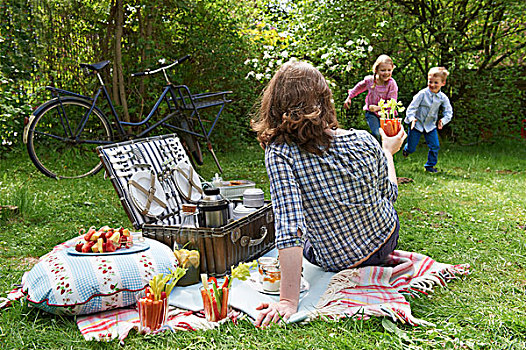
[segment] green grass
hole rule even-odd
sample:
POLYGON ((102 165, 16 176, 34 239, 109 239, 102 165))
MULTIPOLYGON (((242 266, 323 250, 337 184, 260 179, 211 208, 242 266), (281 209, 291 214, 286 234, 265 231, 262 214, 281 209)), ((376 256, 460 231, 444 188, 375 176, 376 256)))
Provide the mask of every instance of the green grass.
MULTIPOLYGON (((397 324, 396 332, 383 320, 378 318, 362 321, 348 319, 340 322, 319 321, 304 325, 256 329, 246 320, 235 326, 228 324, 214 331, 184 332, 143 337, 132 332, 126 340, 126 348, 136 349, 409 349, 526 349, 526 152, 525 141, 507 139, 488 145, 465 147, 444 143, 439 154, 438 174, 427 174, 423 167, 428 152, 423 144, 406 160, 400 154, 395 157, 398 176, 413 178, 413 183, 400 185, 400 194, 396 207, 400 215, 400 249, 421 252, 445 263, 469 263, 472 267, 472 275, 449 284, 446 288, 438 288, 428 297, 410 300, 414 315, 434 323, 435 327, 413 327, 397 324)), ((75 236, 80 228, 105 224, 130 226, 111 183, 100 174, 80 180, 57 181, 45 177, 36 171, 23 150, 16 150, 0 158, 0 203, 19 206, 19 212, 0 215, 1 291, 8 291, 34 263, 35 259, 49 251, 53 246, 75 236)), ((118 342, 105 343, 85 342, 77 328, 74 318, 55 316, 18 303, 0 313, 0 349, 96 349, 119 348, 118 342)), ((240 151, 217 152, 225 172, 224 179, 251 179, 268 194, 268 183, 261 149, 256 144, 240 151)), ((207 163, 198 171, 208 180, 216 171, 209 155, 205 154, 207 163)))

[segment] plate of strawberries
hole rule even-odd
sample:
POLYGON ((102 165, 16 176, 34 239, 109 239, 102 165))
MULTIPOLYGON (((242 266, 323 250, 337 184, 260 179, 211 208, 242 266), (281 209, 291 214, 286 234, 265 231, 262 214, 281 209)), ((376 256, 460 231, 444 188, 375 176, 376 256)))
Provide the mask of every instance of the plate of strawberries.
POLYGON ((108 255, 127 254, 139 252, 146 250, 150 248, 149 244, 145 241, 141 242, 134 242, 133 237, 128 229, 122 228, 112 228, 108 226, 103 226, 97 230, 95 227, 90 227, 86 233, 83 228, 79 233, 84 237, 75 246, 68 249, 67 252, 70 255, 84 256, 103 255, 108 255))

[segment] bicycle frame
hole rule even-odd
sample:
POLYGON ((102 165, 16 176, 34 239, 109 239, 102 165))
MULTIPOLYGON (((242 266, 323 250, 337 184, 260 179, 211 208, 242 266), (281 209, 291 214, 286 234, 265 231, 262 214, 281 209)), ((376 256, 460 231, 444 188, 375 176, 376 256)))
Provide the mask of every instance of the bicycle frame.
MULTIPOLYGON (((199 117, 197 118, 202 133, 199 133, 167 123, 168 120, 174 117, 174 113, 178 112, 177 101, 182 101, 182 110, 193 110, 189 118, 193 118, 197 113, 198 108, 191 97, 201 98, 222 95, 225 93, 203 94, 191 95, 189 88, 185 85, 174 85, 170 84, 164 87, 163 92, 154 105, 145 119, 138 122, 128 122, 121 120, 113 104, 105 85, 97 72, 101 85, 97 90, 93 97, 91 97, 55 87, 46 87, 51 91, 52 95, 60 101, 61 94, 77 97, 86 100, 91 101, 91 108, 73 135, 68 124, 67 128, 72 136, 79 134, 83 129, 99 98, 102 93, 107 102, 116 121, 117 130, 121 136, 130 136, 143 137, 156 128, 161 125, 165 125, 175 130, 180 131, 208 140, 223 110, 225 103, 217 104, 221 106, 208 132, 199 117), (165 98, 171 113, 166 116, 147 128, 135 135, 127 134, 123 126, 141 126, 147 124, 155 114, 165 98), (190 104, 185 100, 190 99, 190 104)), ((85 141, 88 143, 98 143, 102 144, 109 143, 113 143, 110 141, 106 142, 102 141, 96 142, 85 141)))

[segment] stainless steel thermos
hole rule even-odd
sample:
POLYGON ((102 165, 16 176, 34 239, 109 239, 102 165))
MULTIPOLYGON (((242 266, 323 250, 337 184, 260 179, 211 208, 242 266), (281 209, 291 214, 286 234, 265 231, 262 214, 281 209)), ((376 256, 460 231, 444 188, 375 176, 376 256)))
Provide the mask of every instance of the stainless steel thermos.
POLYGON ((198 217, 200 227, 220 227, 227 224, 229 217, 229 201, 220 194, 219 188, 213 187, 204 190, 204 194, 202 198, 198 203, 199 212, 198 217))

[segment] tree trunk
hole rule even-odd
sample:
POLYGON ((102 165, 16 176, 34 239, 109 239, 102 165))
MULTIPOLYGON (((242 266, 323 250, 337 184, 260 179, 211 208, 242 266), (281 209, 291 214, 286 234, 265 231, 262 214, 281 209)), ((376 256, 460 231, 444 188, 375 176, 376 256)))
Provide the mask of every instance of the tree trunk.
MULTIPOLYGON (((112 33, 114 32, 115 12, 115 6, 112 0, 111 6, 111 10, 109 16, 107 20, 106 28, 104 37, 101 41, 101 60, 110 60, 114 62, 112 58, 111 41, 113 36, 112 33)), ((108 82, 112 81, 111 70, 106 68, 102 73, 104 81, 108 82)), ((117 94, 116 91, 113 94, 112 98, 116 101, 117 94)), ((114 82, 110 88, 113 93, 114 82)))
POLYGON ((122 108, 123 114, 123 120, 130 123, 130 118, 127 106, 126 95, 125 91, 123 71, 122 64, 122 53, 121 49, 124 19, 123 0, 116 0, 115 43, 115 58, 114 58, 116 70, 113 75, 117 75, 119 97, 122 108))

